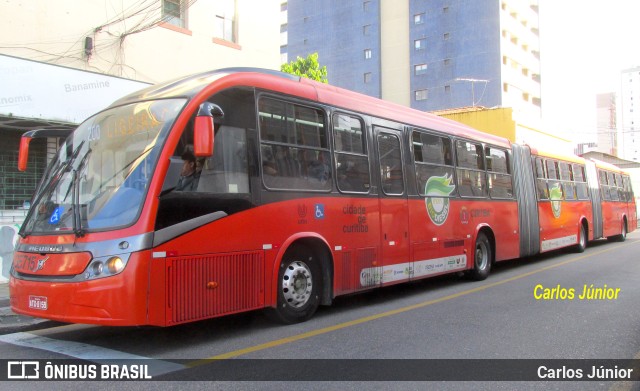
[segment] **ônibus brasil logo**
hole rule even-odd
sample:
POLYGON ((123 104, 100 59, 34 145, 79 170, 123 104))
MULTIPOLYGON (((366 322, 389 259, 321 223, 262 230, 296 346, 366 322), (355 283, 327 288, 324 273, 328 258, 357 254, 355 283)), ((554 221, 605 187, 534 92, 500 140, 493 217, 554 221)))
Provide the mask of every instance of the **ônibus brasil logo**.
POLYGON ((455 190, 455 186, 451 184, 453 178, 448 173, 443 176, 433 176, 428 179, 425 188, 426 199, 425 200, 427 212, 432 222, 440 227, 447 219, 450 207, 450 202, 448 196, 455 190))
POLYGON ((559 218, 561 213, 561 201, 563 198, 563 192, 561 186, 560 188, 560 183, 555 183, 555 185, 549 189, 549 198, 551 202, 551 206, 553 214, 555 218, 559 218))

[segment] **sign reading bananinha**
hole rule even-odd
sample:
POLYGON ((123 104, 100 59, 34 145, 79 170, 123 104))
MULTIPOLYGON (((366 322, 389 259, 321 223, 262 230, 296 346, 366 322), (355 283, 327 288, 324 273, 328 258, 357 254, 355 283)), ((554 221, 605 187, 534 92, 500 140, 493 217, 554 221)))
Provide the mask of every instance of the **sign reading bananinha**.
POLYGON ((453 178, 448 173, 443 176, 433 176, 428 179, 425 185, 425 199, 426 209, 429 217, 433 223, 439 226, 446 222, 450 208, 450 201, 448 197, 455 189, 455 185, 451 184, 453 178))

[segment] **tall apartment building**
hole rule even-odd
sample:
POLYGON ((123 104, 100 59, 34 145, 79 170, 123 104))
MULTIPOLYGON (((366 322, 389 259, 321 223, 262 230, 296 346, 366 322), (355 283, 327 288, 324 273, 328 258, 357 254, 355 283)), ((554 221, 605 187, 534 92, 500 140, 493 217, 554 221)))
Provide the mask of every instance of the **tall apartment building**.
POLYGON ((627 160, 636 162, 640 161, 640 67, 622 70, 621 75, 620 117, 621 149, 620 157, 627 160))
POLYGON ((400 0, 361 0, 351 1, 329 0, 317 1, 289 0, 281 6, 287 14, 287 23, 282 25, 283 39, 281 51, 289 61, 318 51, 320 63, 327 66, 329 83, 425 111, 472 106, 492 107, 496 106, 511 107, 519 117, 539 118, 541 110, 538 0, 400 0))
POLYGON ((617 123, 616 94, 614 93, 605 93, 601 94, 596 94, 597 140, 597 150, 610 155, 617 156, 618 152, 617 123))

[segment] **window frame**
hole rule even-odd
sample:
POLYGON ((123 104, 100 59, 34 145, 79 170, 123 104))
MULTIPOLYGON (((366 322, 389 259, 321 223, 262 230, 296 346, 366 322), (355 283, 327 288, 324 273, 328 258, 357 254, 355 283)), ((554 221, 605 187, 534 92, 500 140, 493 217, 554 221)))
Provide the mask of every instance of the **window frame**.
POLYGON ((513 176, 511 170, 511 158, 509 150, 491 145, 485 145, 484 148, 486 176, 488 194, 491 199, 513 199, 515 195, 513 187, 513 176), (507 191, 509 195, 507 197, 491 194, 494 187, 490 184, 498 177, 504 178, 508 177, 509 181, 509 188, 504 187, 507 191), (504 170, 496 170, 493 164, 493 156, 490 151, 499 151, 504 155, 505 163, 504 170))
MULTIPOLYGON (((489 197, 484 149, 483 143, 477 141, 459 138, 455 138, 454 141, 456 175, 456 185, 460 197, 471 199, 488 199, 489 197), (465 143, 474 146, 476 155, 475 166, 460 165, 460 152, 459 143, 465 143), (465 176, 461 175, 463 172, 475 173, 475 175, 480 175, 480 195, 475 194, 474 190, 479 187, 469 184, 469 188, 471 195, 467 194, 463 194, 462 189, 467 188, 462 186, 461 183, 465 176), (477 156, 479 150, 481 155, 482 156, 477 156), (482 167, 480 167, 480 163, 482 163, 482 167)), ((470 184, 473 179, 469 176, 470 184)))
POLYGON ((214 21, 213 26, 214 32, 213 37, 220 40, 233 43, 238 45, 237 10, 237 0, 227 0, 233 2, 233 13, 232 17, 228 17, 225 12, 223 12, 221 7, 216 7, 214 14, 214 21), (231 37, 227 37, 227 29, 228 23, 231 23, 231 37), (222 31, 221 35, 218 34, 218 30, 219 26, 218 23, 222 23, 222 31))
POLYGON ((361 194, 370 194, 372 186, 371 169, 371 164, 368 141, 368 130, 367 125, 363 118, 354 114, 353 114, 337 110, 331 113, 331 144, 334 156, 333 161, 337 189, 342 193, 361 194), (346 189, 342 188, 338 169, 339 158, 344 156, 351 156, 357 158, 366 158, 366 165, 369 183, 366 191, 361 191, 346 189), (352 151, 348 151, 338 148, 338 135, 336 132, 336 117, 343 116, 348 117, 359 122, 361 127, 363 149, 362 153, 352 151))
MULTIPOLYGON (((445 174, 449 174, 453 183, 456 184, 455 189, 447 196, 442 196, 442 198, 454 198, 458 197, 458 188, 456 178, 456 168, 454 150, 454 139, 448 135, 443 134, 423 128, 411 127, 410 138, 410 151, 412 160, 414 165, 414 169, 416 185, 416 189, 419 196, 423 197, 427 197, 425 185, 428 180, 424 181, 424 187, 420 182, 421 180, 419 174, 422 170, 418 167, 424 167, 447 170, 445 174), (443 144, 444 151, 443 158, 443 163, 419 161, 416 158, 416 146, 415 135, 424 135, 437 138, 446 141, 447 145, 443 144), (448 151, 450 156, 446 157, 448 151)), ((421 156, 424 152, 423 149, 425 144, 421 143, 421 156)))
POLYGON ((428 89, 420 89, 414 91, 414 97, 415 101, 423 101, 428 100, 428 89))
POLYGON ((547 172, 546 159, 540 156, 533 156, 534 171, 536 182, 536 192, 538 201, 547 201, 550 199, 549 194, 549 190, 547 180, 548 177, 547 172), (542 172, 539 171, 542 170, 542 172))
MULTIPOLYGON (((329 134, 329 122, 326 109, 320 106, 267 93, 262 93, 257 96, 256 105, 258 124, 258 128, 260 172, 261 181, 265 189, 272 191, 293 191, 323 193, 330 193, 333 189, 333 182, 334 174, 333 169, 331 147, 331 138, 329 134), (307 151, 311 151, 324 154, 326 163, 328 167, 328 177, 323 188, 271 186, 265 179, 265 157, 263 151, 264 146, 276 147, 301 150, 307 151), (322 148, 322 140, 319 147, 303 144, 264 139, 263 136, 263 125, 261 115, 261 102, 265 99, 282 103, 285 105, 285 115, 288 114, 288 106, 297 107, 317 111, 322 117, 322 126, 326 146, 322 148)), ((290 176, 273 175, 273 177, 282 178, 294 178, 290 176)), ((285 116, 286 120, 289 121, 289 117, 285 116)))
POLYGON ((576 189, 576 199, 580 201, 590 200, 590 198, 587 181, 586 174, 585 166, 581 164, 574 163, 572 171, 573 173, 573 178, 576 189))
POLYGON ((569 201, 573 201, 577 200, 576 187, 575 188, 573 169, 572 171, 573 165, 566 161, 558 161, 557 165, 558 169, 558 173, 563 192, 563 200, 569 201))
POLYGON ((404 164, 402 142, 400 135, 383 127, 378 127, 375 138, 378 153, 377 154, 377 161, 380 171, 380 189, 383 195, 393 197, 399 197, 404 196, 407 192, 407 185, 405 179, 406 177, 404 164), (399 193, 386 192, 383 169, 383 158, 380 148, 380 139, 385 136, 394 138, 397 142, 399 157, 399 162, 401 177, 402 191, 399 193))
POLYGON ((428 68, 428 64, 426 63, 423 63, 419 64, 415 64, 414 67, 414 76, 426 75, 428 68))
POLYGON ((188 25, 187 10, 188 6, 186 0, 162 0, 161 7, 161 17, 164 22, 182 29, 187 29, 188 25), (166 4, 170 4, 177 5, 178 10, 178 14, 177 16, 166 10, 166 4))

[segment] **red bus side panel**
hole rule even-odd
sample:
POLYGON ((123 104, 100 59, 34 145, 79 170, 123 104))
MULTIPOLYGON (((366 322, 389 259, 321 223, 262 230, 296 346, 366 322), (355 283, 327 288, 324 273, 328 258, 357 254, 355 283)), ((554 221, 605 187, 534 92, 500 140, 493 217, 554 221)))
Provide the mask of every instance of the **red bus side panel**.
POLYGON ((167 325, 172 325, 264 307, 264 294, 263 251, 254 251, 223 254, 167 258, 166 264, 167 292, 167 325))

